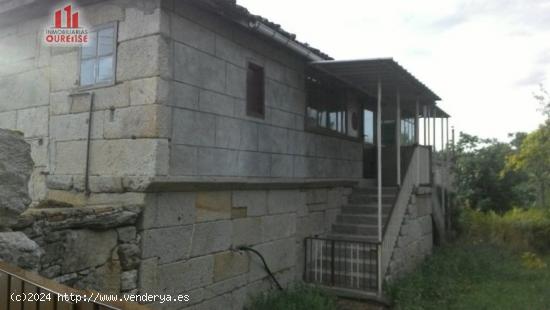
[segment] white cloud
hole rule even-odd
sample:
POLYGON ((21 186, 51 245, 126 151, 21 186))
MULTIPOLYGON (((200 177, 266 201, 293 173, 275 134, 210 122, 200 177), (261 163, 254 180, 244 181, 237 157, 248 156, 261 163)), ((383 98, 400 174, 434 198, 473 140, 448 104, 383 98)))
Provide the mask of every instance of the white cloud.
POLYGON ((392 57, 443 98, 441 106, 453 116, 452 123, 460 130, 486 137, 506 139, 509 132, 533 130, 543 120, 531 93, 545 80, 550 87, 550 0, 530 0, 440 1, 432 0, 404 1, 343 0, 337 1, 301 1, 281 0, 277 1, 239 0, 238 3, 261 15, 281 24, 286 30, 296 33, 299 40, 305 41, 338 59, 392 57))

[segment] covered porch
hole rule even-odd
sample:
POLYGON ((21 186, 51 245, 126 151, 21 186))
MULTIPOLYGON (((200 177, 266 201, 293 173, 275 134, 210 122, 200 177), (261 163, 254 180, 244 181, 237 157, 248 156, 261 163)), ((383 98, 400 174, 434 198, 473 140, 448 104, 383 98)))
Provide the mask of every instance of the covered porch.
POLYGON ((450 147, 449 115, 438 106, 437 102, 441 100, 438 96, 399 64, 390 57, 380 59, 348 60, 339 61, 335 60, 311 62, 311 67, 335 78, 352 88, 366 95, 369 99, 362 102, 361 125, 363 148, 363 177, 367 179, 380 180, 383 186, 399 186, 403 178, 403 172, 410 159, 412 148, 417 145, 429 146, 432 152, 445 153, 450 147))
MULTIPOLYGON (((344 259, 338 249, 360 247, 366 244, 372 247, 369 253, 376 253, 377 258, 363 257, 358 261, 369 262, 377 267, 374 275, 370 270, 370 279, 376 279, 377 284, 369 286, 346 287, 350 288, 375 289, 380 297, 383 278, 387 271, 411 197, 426 192, 432 201, 433 214, 445 210, 448 203, 445 190, 439 196, 434 179, 434 158, 445 161, 449 160, 448 151, 451 145, 449 127, 449 115, 436 104, 442 99, 391 58, 379 59, 351 60, 338 61, 334 60, 310 62, 310 67, 314 70, 330 76, 365 96, 361 103, 360 137, 363 147, 363 194, 373 200, 362 200, 363 205, 350 205, 343 210, 344 214, 341 221, 335 225, 336 232, 323 241, 328 249, 336 249, 332 255, 337 261, 346 260, 347 250, 343 251, 344 259), (367 224, 365 215, 372 211, 377 221, 367 224), (361 217, 365 217, 365 222, 361 224, 354 224, 361 217), (341 236, 342 231, 348 235, 341 236), (347 242, 340 246, 339 242, 347 242)), ((354 275, 348 275, 344 280, 354 284, 354 275)), ((444 219, 435 225, 444 230, 444 219)), ((356 196, 360 196, 362 189, 358 189, 356 196)), ((353 255, 353 249, 348 254, 353 255)))

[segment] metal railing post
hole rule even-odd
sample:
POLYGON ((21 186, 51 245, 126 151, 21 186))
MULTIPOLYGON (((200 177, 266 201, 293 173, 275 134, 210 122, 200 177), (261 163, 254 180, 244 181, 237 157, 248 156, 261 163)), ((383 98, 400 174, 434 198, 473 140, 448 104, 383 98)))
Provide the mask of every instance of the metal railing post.
POLYGON ((381 263, 382 257, 381 248, 382 250, 382 245, 380 242, 377 246, 377 293, 380 298, 382 295, 382 268, 381 263))
POLYGON ((331 282, 334 287, 335 284, 335 242, 333 239, 331 242, 331 282))

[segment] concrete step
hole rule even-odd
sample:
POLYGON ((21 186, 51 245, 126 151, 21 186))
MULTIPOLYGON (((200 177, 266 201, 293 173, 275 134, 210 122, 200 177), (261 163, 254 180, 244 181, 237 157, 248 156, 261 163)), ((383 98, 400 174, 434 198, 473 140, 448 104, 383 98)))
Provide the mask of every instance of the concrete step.
MULTIPOLYGON (((372 194, 378 194, 378 188, 376 187, 368 187, 364 188, 355 188, 352 193, 372 194)), ((382 194, 385 195, 393 195, 395 196, 398 192, 399 188, 397 187, 382 187, 382 194)))
POLYGON ((347 224, 332 224, 332 232, 340 234, 346 234, 366 236, 376 236, 378 232, 378 227, 375 225, 348 224, 347 224))
MULTIPOLYGON (((343 206, 341 210, 341 214, 351 215, 349 214, 364 215, 372 214, 374 215, 378 214, 378 206, 375 204, 348 204, 343 206)), ((388 204, 382 206, 382 212, 383 216, 388 216, 392 209, 392 205, 388 204)))
POLYGON ((377 236, 361 236, 348 234, 336 233, 332 232, 327 235, 328 238, 338 240, 346 241, 350 241, 371 243, 374 245, 378 241, 377 236))
MULTIPOLYGON (((349 197, 348 201, 351 203, 356 204, 373 203, 377 203, 378 201, 378 197, 376 194, 358 193, 352 193, 349 197)), ((395 195, 389 195, 385 194, 387 195, 382 195, 382 203, 385 204, 393 204, 393 203, 395 199, 395 195)))
POLYGON ((358 187, 360 188, 375 187, 377 184, 377 179, 373 178, 369 178, 371 179, 361 179, 359 182, 358 187))
MULTIPOLYGON (((377 225, 378 221, 377 215, 375 214, 366 214, 368 215, 355 214, 351 215, 347 214, 342 214, 338 215, 336 220, 336 224, 366 224, 377 225)), ((385 224, 388 218, 388 214, 387 214, 382 218, 382 222, 385 224)))

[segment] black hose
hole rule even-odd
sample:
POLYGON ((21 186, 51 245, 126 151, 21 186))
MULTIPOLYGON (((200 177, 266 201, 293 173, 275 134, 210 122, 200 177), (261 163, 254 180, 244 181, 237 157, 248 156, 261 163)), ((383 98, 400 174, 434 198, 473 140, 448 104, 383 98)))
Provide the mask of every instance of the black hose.
POLYGON ((260 258, 263 263, 264 267, 266 271, 272 279, 280 291, 283 291, 283 288, 273 274, 269 268, 263 256, 256 250, 250 247, 245 246, 241 246, 237 248, 239 249, 237 250, 249 251, 254 253, 260 258))

